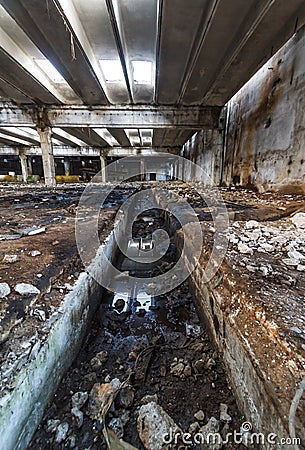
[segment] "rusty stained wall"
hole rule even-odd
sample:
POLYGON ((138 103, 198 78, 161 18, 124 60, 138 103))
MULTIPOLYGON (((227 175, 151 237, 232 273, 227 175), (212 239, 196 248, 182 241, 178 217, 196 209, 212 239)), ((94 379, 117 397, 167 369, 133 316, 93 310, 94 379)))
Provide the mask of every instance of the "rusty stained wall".
POLYGON ((220 184, 222 168, 223 146, 223 130, 202 130, 194 135, 183 147, 181 155, 190 160, 195 164, 190 171, 185 170, 184 175, 183 173, 184 180, 200 181, 208 186, 220 184))
POLYGON ((303 27, 276 55, 272 57, 264 67, 230 100, 228 107, 226 144, 224 161, 223 184, 228 185, 239 185, 254 188, 261 192, 269 190, 290 194, 299 193, 305 193, 305 28, 303 27))

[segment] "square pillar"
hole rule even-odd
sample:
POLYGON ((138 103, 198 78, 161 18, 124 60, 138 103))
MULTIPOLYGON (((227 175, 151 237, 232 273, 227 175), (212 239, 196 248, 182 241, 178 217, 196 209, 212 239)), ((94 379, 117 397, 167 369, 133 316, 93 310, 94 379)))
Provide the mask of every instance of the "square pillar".
POLYGON ((40 140, 42 155, 43 168, 44 172, 45 186, 52 187, 56 186, 55 171, 55 165, 53 152, 53 148, 51 138, 52 133, 50 127, 46 127, 42 129, 38 127, 37 130, 40 137, 40 140))
POLYGON ((21 165, 22 175, 23 182, 27 182, 29 172, 28 174, 28 172, 27 157, 24 149, 19 149, 19 157, 21 165))
POLYGON ((101 168, 101 181, 104 182, 106 181, 106 175, 105 168, 106 164, 105 163, 105 159, 104 155, 101 154, 100 156, 101 168))

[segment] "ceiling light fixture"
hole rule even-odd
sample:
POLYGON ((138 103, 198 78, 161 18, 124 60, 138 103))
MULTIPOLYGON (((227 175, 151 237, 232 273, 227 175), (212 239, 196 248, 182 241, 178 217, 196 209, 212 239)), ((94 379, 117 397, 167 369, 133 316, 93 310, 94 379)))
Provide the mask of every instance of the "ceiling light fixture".
POLYGON ((66 83, 65 79, 62 76, 49 60, 45 59, 34 59, 35 62, 43 71, 53 83, 58 84, 66 83))
POLYGON ((134 83, 137 84, 152 84, 152 62, 150 61, 132 61, 134 83))
POLYGON ((124 75, 121 63, 119 60, 99 60, 100 65, 104 76, 107 83, 120 83, 124 82, 124 75))

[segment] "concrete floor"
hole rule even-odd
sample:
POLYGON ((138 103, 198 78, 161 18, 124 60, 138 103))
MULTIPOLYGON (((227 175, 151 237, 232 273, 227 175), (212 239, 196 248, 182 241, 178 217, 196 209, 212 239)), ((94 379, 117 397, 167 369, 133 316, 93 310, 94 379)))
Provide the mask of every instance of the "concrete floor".
MULTIPOLYGON (((107 239, 114 225, 115 215, 121 203, 130 195, 140 189, 161 186, 186 198, 198 215, 204 236, 200 263, 188 279, 194 296, 194 304, 205 334, 211 338, 210 345, 216 357, 223 360, 227 383, 231 388, 238 406, 232 406, 235 427, 241 427, 243 413, 257 430, 267 434, 273 432, 281 436, 288 436, 288 419, 291 402, 304 375, 305 353, 305 315, 304 296, 305 274, 305 244, 304 197, 271 193, 258 194, 244 189, 220 188, 229 215, 230 225, 227 235, 229 246, 222 264, 213 278, 204 286, 200 280, 213 244, 214 226, 210 211, 197 194, 205 189, 198 182, 194 186, 175 182, 142 184, 138 182, 123 185, 116 189, 101 212, 100 221, 101 242, 107 239)), ((1 299, 1 405, 5 407, 13 391, 18 390, 18 380, 38 358, 52 333, 52 328, 58 317, 66 297, 84 270, 76 249, 74 229, 76 207, 84 188, 83 184, 59 185, 53 190, 38 185, 1 185, 1 202, 2 230, 0 244, 1 260, 0 269, 1 283, 8 283, 12 291, 1 299), (19 294, 14 290, 18 283, 28 283, 40 290, 31 295, 19 294)), ((59 391, 63 401, 49 412, 45 420, 58 419, 58 424, 67 422, 70 430, 65 439, 56 444, 57 428, 50 432, 46 420, 29 448, 59 448, 75 434, 77 443, 86 442, 85 434, 94 424, 86 419, 84 429, 78 429, 71 417, 69 390, 77 390, 78 377, 86 376, 86 382, 79 381, 81 390, 91 391, 95 382, 102 383, 118 375, 123 380, 128 372, 128 360, 114 352, 120 361, 105 370, 93 371, 89 361, 103 349, 103 341, 92 347, 87 342, 95 338, 100 326, 95 322, 82 354, 59 391), (92 372, 98 372, 95 377, 88 376, 92 372)), ((212 393, 201 391, 208 395, 190 408, 177 413, 180 397, 171 403, 168 395, 162 396, 161 405, 185 432, 190 425, 197 409, 202 409, 207 416, 201 426, 217 413, 218 404, 228 402, 227 394, 209 397, 212 393)), ((171 359, 154 361, 153 367, 163 367, 167 389, 175 387, 175 378, 169 375, 171 359)), ((142 448, 138 437, 135 441, 137 409, 130 409, 134 429, 128 424, 126 434, 132 444, 142 448)), ((153 375, 148 367, 150 386, 136 393, 136 406, 140 405, 141 395, 158 393, 158 381, 151 383, 153 375)), ((304 402, 301 400, 297 415, 297 433, 303 437, 304 428, 300 420, 304 415, 304 402)), ((191 390, 196 371, 188 381, 180 380, 175 389, 191 390)), ((177 356, 196 364, 200 354, 191 356, 188 352, 177 356)), ((172 235, 179 250, 181 246, 181 230, 172 235)), ((182 303, 186 301, 186 289, 180 295, 182 303)), ((207 373, 210 384, 217 382, 207 373)), ((90 416, 90 410, 84 409, 85 417, 90 416)), ((152 334, 145 345, 151 345, 152 334)), ((182 319, 182 334, 186 332, 182 319)), ((187 310, 191 307, 186 303, 183 308, 187 310)), ((51 395, 48 404, 53 404, 51 395)))

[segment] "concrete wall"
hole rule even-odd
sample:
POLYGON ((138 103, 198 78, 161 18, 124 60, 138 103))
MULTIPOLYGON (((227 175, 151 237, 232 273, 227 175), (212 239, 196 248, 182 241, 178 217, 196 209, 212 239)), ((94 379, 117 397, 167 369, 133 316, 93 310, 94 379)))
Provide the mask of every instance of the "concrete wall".
POLYGON ((184 146, 183 153, 208 171, 215 184, 221 180, 224 185, 239 185, 253 188, 263 192, 268 190, 279 191, 285 193, 305 193, 305 57, 305 28, 303 27, 275 54, 229 102, 227 106, 227 126, 222 177, 215 169, 219 163, 221 152, 217 140, 210 145, 208 136, 217 132, 200 132, 184 146))
POLYGON ((230 101, 228 105, 228 121, 225 162, 223 179, 226 184, 239 184, 245 186, 252 186, 260 191, 273 190, 288 193, 305 193, 305 117, 304 113, 305 103, 305 28, 303 27, 230 101))
POLYGON ((187 172, 183 174, 183 179, 186 180, 191 179, 195 181, 200 181, 207 185, 216 185, 220 184, 221 180, 223 149, 223 130, 202 130, 194 135, 184 146, 181 155, 201 167, 206 175, 202 180, 202 171, 193 170, 192 174, 187 172))

